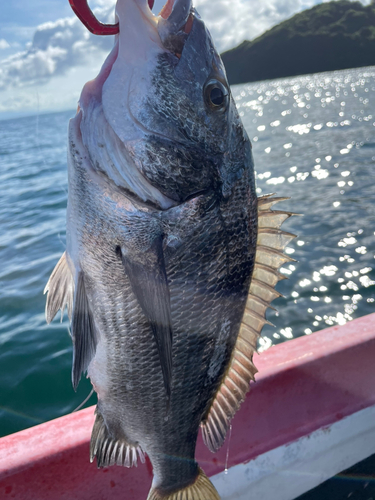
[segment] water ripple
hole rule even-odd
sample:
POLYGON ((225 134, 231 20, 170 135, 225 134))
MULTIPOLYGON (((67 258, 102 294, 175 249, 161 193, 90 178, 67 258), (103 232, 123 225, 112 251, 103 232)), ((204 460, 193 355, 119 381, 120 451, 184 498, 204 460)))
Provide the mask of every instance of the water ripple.
MULTIPOLYGON (((284 229, 298 235, 285 251, 298 261, 283 266, 281 270, 289 279, 279 283, 278 290, 285 296, 273 302, 279 312, 269 311, 268 318, 277 328, 266 326, 260 344, 260 351, 285 341, 373 312, 375 304, 375 213, 374 206, 375 172, 375 68, 366 68, 240 85, 233 88, 234 97, 252 143, 256 167, 257 194, 277 191, 278 195, 292 198, 281 207, 305 215, 288 219, 284 229)), ((72 391, 70 379, 72 349, 66 320, 45 325, 43 288, 65 245, 65 219, 67 184, 66 157, 66 128, 73 111, 1 122, 0 131, 0 225, 1 229, 0 248, 0 390, 2 397, 0 412, 0 436, 71 411, 80 404, 90 390, 88 381, 83 379, 76 394, 72 391)))
POLYGON ((375 68, 365 68, 248 84, 234 87, 235 100, 252 142, 257 174, 257 193, 262 194, 277 191, 277 195, 292 196, 286 208, 304 214, 303 218, 292 218, 285 225, 285 229, 300 236, 285 251, 299 261, 280 270, 290 279, 279 284, 278 289, 286 296, 274 302, 280 313, 269 312, 268 318, 277 328, 265 327, 260 351, 289 338, 312 333, 327 326, 342 324, 352 319, 374 311, 375 293, 374 232, 375 212, 373 199, 375 171, 375 117, 373 111, 375 102, 375 68))

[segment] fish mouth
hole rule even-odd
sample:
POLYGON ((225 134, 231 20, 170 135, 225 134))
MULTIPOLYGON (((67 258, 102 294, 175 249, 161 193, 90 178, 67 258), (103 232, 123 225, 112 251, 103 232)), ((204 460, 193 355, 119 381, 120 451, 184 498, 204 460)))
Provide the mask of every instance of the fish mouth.
POLYGON ((117 0, 116 9, 116 17, 117 23, 112 25, 100 23, 88 6, 87 0, 69 0, 74 11, 83 24, 94 34, 103 35, 116 35, 114 48, 107 58, 98 76, 86 84, 81 95, 80 102, 81 108, 93 95, 100 100, 103 88, 116 62, 120 57, 130 69, 141 64, 148 65, 150 58, 155 57, 155 52, 170 52, 180 58, 186 41, 191 31, 193 25, 195 12, 192 5, 192 0, 167 0, 157 16, 152 12, 153 0, 117 0))
POLYGON ((158 28, 159 35, 164 47, 173 53, 180 58, 186 41, 192 29, 194 18, 194 12, 191 0, 167 0, 167 2, 159 13, 158 28))
MULTIPOLYGON (((152 25, 157 28, 164 47, 180 56, 186 36, 189 34, 193 23, 193 9, 191 0, 167 0, 160 12, 156 16, 152 11, 154 0, 129 0, 135 3, 142 13, 144 18, 152 25)), ((68 0, 74 12, 81 21, 91 33, 102 36, 119 34, 123 27, 119 13, 127 0, 118 0, 116 7, 116 17, 118 21, 114 24, 102 24, 96 17, 88 5, 87 0, 68 0)))
POLYGON ((119 37, 127 37, 127 33, 123 31, 129 30, 133 40, 137 40, 139 44, 147 43, 147 38, 163 49, 173 53, 180 59, 186 41, 191 31, 194 19, 194 12, 192 4, 192 0, 167 0, 159 13, 155 15, 150 7, 150 0, 118 0, 116 7, 116 16, 119 21, 119 37), (136 6, 141 14, 141 23, 145 23, 149 27, 148 36, 140 38, 142 30, 138 23, 138 37, 134 30, 137 16, 132 11, 132 6, 136 6))

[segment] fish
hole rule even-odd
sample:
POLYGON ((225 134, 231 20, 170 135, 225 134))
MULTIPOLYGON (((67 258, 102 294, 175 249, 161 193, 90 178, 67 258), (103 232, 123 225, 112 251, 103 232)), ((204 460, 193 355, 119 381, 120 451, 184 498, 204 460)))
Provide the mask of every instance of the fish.
POLYGON ((270 302, 281 295, 273 288, 284 276, 277 271, 283 263, 293 260, 282 251, 294 236, 279 229, 291 213, 271 208, 285 198, 268 195, 257 198, 251 142, 242 123, 226 77, 225 69, 205 24, 189 0, 168 0, 159 15, 154 15, 147 0, 118 0, 116 7, 117 24, 106 32, 116 33, 114 45, 97 77, 83 87, 76 116, 69 121, 68 144, 67 245, 46 286, 46 320, 51 322, 59 310, 67 309, 73 346, 72 383, 75 390, 83 373, 87 373, 98 398, 90 446, 90 459, 100 468, 114 465, 130 467, 149 458, 153 468, 153 479, 148 500, 219 500, 219 494, 194 457, 199 429, 207 446, 213 453, 223 445, 231 420, 239 408, 257 372, 252 359, 270 302))

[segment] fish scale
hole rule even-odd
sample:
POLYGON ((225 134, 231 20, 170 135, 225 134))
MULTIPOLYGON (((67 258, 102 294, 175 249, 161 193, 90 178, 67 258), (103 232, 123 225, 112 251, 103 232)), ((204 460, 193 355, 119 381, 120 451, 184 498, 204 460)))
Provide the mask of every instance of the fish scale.
MULTIPOLYGON (((188 369, 194 365, 209 366, 208 360, 212 359, 212 354, 207 348, 204 358, 195 360, 193 356, 202 353, 202 344, 207 345, 211 337, 215 340, 218 320, 218 310, 223 306, 222 301, 226 295, 221 284, 216 282, 229 278, 229 286, 232 291, 234 278, 228 270, 227 259, 217 258, 217 266, 212 265, 214 253, 211 248, 217 247, 220 256, 227 253, 228 228, 224 228, 218 233, 216 229, 217 219, 215 213, 213 217, 213 226, 215 230, 215 240, 207 231, 206 220, 202 220, 201 227, 205 227, 205 238, 201 238, 202 232, 198 226, 195 230, 195 239, 190 239, 190 245, 185 245, 173 256, 166 257, 166 266, 170 285, 174 340, 174 380, 183 382, 184 391, 179 391, 176 402, 172 397, 171 405, 179 409, 177 422, 184 426, 187 417, 193 408, 203 400, 211 399, 217 387, 210 387, 211 394, 208 398, 202 395, 205 378, 204 371, 197 382, 196 370, 188 369), (212 277, 217 294, 205 294, 207 277, 212 277), (195 402, 191 395, 191 387, 195 387, 195 402), (180 411, 181 404, 188 409, 185 414, 180 411), (186 340, 191 330, 194 334, 186 340), (180 290, 184 290, 182 301, 180 290), (185 261, 181 266, 181 256, 185 261)), ((124 330, 115 309, 107 319, 108 312, 113 310, 114 299, 111 295, 112 282, 123 272, 120 265, 113 269, 113 276, 106 277, 105 268, 101 265, 97 274, 101 277, 101 285, 92 293, 99 298, 98 304, 93 298, 93 309, 100 311, 95 317, 100 330, 100 326, 103 322, 102 317, 106 318, 103 330, 108 332, 106 339, 109 351, 113 345, 113 353, 109 354, 117 368, 130 383, 138 387, 137 391, 142 395, 142 402, 137 404, 137 393, 131 396, 125 391, 120 389, 121 398, 117 400, 116 393, 119 382, 124 386, 115 376, 111 382, 108 390, 120 406, 126 409, 128 399, 132 401, 131 406, 127 412, 128 438, 132 441, 139 441, 139 436, 133 436, 130 414, 137 414, 145 399, 149 402, 154 418, 158 405, 160 413, 165 414, 164 396, 160 377, 160 364, 148 325, 143 324, 144 336, 141 336, 143 315, 135 298, 131 299, 132 293, 129 285, 121 284, 123 299, 119 302, 125 305, 124 318, 128 328, 124 330), (100 299, 103 295, 108 297, 105 307, 101 307, 100 299), (122 343, 119 350, 117 339, 128 340, 122 343), (133 322, 136 326, 133 336, 130 326, 133 322), (143 385, 148 387, 148 396, 143 385), (137 369, 129 371, 129 366, 137 369), (99 314, 103 308, 103 315, 99 314)), ((87 237, 91 242, 97 225, 100 229, 100 242, 107 239, 103 233, 103 225, 112 223, 103 219, 99 223, 96 219, 92 221, 96 225, 88 224, 91 230, 87 237)), ((97 265, 109 260, 96 252, 92 257, 97 259, 97 265)), ((244 286, 243 300, 246 299, 248 284, 244 286)), ((84 197, 91 200, 99 198, 96 194, 84 197)), ((243 276, 243 271, 234 269, 234 274, 243 276)), ((181 449, 180 443, 174 441, 173 446, 181 449)), ((172 410, 168 419, 175 420, 172 410)), ((95 268, 89 258, 89 269, 95 268)), ((99 405, 100 409, 105 406, 105 399, 99 405)), ((144 426, 149 430, 152 426, 147 422, 144 426)), ((238 260, 234 259, 234 267, 238 267, 238 260)), ((162 424, 168 430, 170 423, 162 424)), ((238 322, 241 315, 235 312, 238 322)), ((193 422, 191 426, 197 428, 197 424, 193 422)), ((137 431, 144 438, 145 433, 137 431)), ((113 252, 113 244, 108 249, 113 252)), ((83 185, 89 184, 84 180, 83 185)))

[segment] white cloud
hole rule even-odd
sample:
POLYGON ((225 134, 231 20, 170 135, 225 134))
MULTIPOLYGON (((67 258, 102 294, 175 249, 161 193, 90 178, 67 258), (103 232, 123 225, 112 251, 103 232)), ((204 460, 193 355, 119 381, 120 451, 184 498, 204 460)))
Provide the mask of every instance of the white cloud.
POLYGON ((10 47, 9 43, 4 39, 0 39, 0 49, 6 49, 10 47))
MULTIPOLYGON (((90 34, 76 17, 71 17, 52 22, 45 23, 39 26, 34 34, 32 42, 28 45, 26 50, 16 53, 1 61, 0 72, 0 90, 15 86, 20 87, 47 82, 52 77, 65 74, 69 68, 86 66, 94 54, 98 58, 104 59, 113 44, 113 37, 96 37, 90 34)), ((113 7, 96 9, 96 12, 104 22, 111 22, 113 18, 113 7)))
MULTIPOLYGON (((195 0, 195 5, 210 31, 213 37, 217 49, 221 52, 227 50, 236 46, 245 40, 251 40, 260 35, 268 29, 299 12, 312 7, 317 4, 322 3, 322 0, 215 0, 195 0)), ((366 4, 370 3, 370 0, 362 0, 362 3, 366 4)), ((323 0, 325 2, 331 0, 323 0)))
POLYGON ((1 92, 0 105, 0 114, 7 115, 11 112, 24 113, 35 113, 44 112, 52 110, 65 110, 69 109, 74 110, 77 106, 78 99, 82 88, 85 83, 97 75, 101 66, 101 62, 92 57, 88 64, 81 68, 75 67, 70 69, 63 75, 58 75, 43 83, 15 88, 11 87, 1 92))
MULTIPOLYGON (((36 29, 32 41, 27 45, 27 49, 12 55, 1 62, 0 71, 0 89, 4 90, 10 87, 21 87, 45 83, 53 77, 65 74, 69 68, 86 66, 92 54, 96 54, 97 58, 103 60, 113 43, 112 37, 100 37, 91 35, 76 17, 72 16, 52 22, 48 22, 41 25, 36 29)), ((269 26, 288 16, 294 11, 299 10, 305 5, 302 0, 264 0, 260 2, 256 0, 216 0, 214 6, 211 0, 196 0, 196 5, 202 16, 206 21, 219 50, 223 50, 234 46, 246 38, 252 38, 269 26)), ((115 0, 97 0, 95 12, 103 22, 111 22, 114 18, 113 11, 115 0)), ((160 2, 154 9, 160 8, 160 2)), ((1 40, 5 48, 6 41, 1 40)), ((304 0, 311 3, 315 0, 304 0)))

